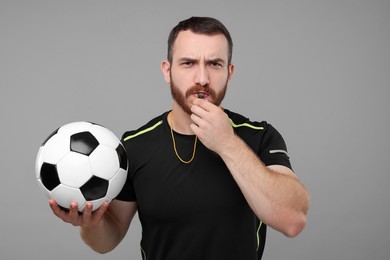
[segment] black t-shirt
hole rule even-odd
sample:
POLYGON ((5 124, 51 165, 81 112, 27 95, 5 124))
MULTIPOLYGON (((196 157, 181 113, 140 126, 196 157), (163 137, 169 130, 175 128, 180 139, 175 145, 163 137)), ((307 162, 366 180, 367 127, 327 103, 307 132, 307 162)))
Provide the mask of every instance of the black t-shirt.
MULTIPOLYGON (((212 260, 219 259, 254 260, 261 259, 266 239, 266 225, 261 222, 252 211, 239 188, 221 158, 198 141, 194 160, 188 164, 181 163, 175 154, 166 112, 152 120, 138 130, 126 132, 123 136, 123 143, 126 149, 129 161, 128 177, 125 186, 116 199, 127 201, 137 201, 138 212, 142 228, 141 253, 144 259, 161 260, 183 259, 188 260, 212 260)), ((291 168, 284 140, 277 130, 266 122, 253 122, 242 116, 225 109, 236 134, 245 141, 265 165, 283 165, 291 168)), ((191 158, 195 139, 194 135, 184 135, 174 132, 177 150, 181 158, 187 160, 191 158)))

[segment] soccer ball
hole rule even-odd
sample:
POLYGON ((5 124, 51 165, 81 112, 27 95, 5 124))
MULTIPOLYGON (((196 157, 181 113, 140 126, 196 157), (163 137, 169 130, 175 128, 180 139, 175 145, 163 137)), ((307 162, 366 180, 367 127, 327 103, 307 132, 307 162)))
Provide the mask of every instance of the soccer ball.
POLYGON ((87 202, 92 202, 94 211, 106 201, 109 202, 117 196, 121 190, 126 180, 128 164, 126 153, 124 147, 114 133, 100 125, 88 122, 74 122, 65 125, 59 128, 50 135, 39 148, 36 160, 36 177, 38 184, 43 191, 50 198, 55 199, 59 206, 65 209, 69 209, 70 203, 77 202, 79 212, 82 212, 87 202))

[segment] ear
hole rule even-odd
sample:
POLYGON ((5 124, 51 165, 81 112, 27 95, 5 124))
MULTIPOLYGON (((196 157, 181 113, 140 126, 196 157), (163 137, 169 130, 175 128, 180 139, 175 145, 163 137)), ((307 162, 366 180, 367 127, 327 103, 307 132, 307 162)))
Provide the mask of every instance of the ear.
POLYGON ((170 70, 171 66, 169 61, 168 60, 164 60, 163 62, 162 60, 161 66, 161 70, 163 74, 165 81, 169 84, 171 83, 170 72, 170 70))
POLYGON ((234 72, 235 66, 234 68, 234 64, 229 64, 228 69, 228 80, 229 82, 234 72))

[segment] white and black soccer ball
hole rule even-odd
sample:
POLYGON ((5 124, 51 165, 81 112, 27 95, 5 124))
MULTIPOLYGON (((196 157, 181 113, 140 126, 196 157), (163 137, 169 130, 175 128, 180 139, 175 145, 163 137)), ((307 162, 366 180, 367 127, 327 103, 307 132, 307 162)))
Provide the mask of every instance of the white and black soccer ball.
POLYGON ((39 149, 36 160, 36 178, 40 187, 48 197, 56 200, 59 206, 69 210, 70 202, 78 202, 78 211, 82 212, 85 206, 86 202, 92 202, 94 211, 106 201, 110 201, 118 195, 126 181, 128 164, 126 153, 124 147, 114 133, 102 126, 93 123, 81 121, 67 124, 59 128, 46 139, 39 149))

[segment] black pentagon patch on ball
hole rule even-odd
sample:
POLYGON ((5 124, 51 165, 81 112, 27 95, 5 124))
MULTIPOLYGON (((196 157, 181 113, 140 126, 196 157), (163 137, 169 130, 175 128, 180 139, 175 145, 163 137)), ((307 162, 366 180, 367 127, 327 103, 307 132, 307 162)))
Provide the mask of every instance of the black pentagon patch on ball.
POLYGON ((51 191, 59 185, 60 185, 60 181, 57 170, 56 166, 52 164, 47 163, 43 163, 41 169, 40 173, 40 177, 44 186, 50 191, 51 191))
POLYGON ((83 195, 87 201, 90 201, 102 198, 106 195, 108 188, 109 183, 108 180, 103 179, 96 176, 92 176, 80 189, 83 195))
POLYGON ((81 133, 74 134, 71 136, 70 141, 70 150, 79 153, 89 156, 99 144, 98 140, 89 132, 79 132, 81 133))
POLYGON ((118 157, 120 165, 120 168, 125 169, 126 171, 128 164, 126 152, 122 144, 119 144, 116 150, 118 157))

